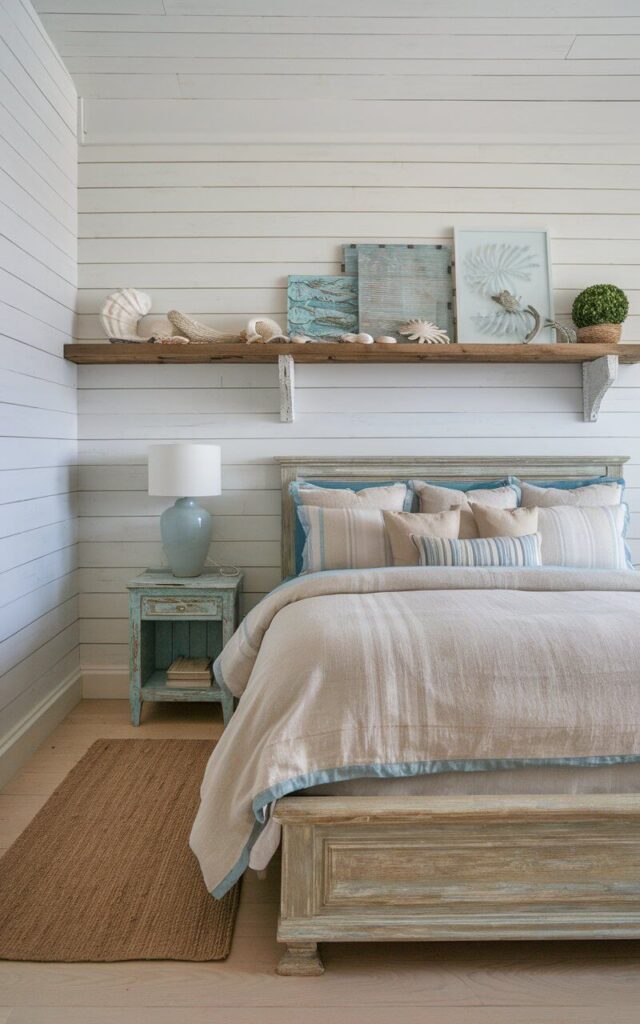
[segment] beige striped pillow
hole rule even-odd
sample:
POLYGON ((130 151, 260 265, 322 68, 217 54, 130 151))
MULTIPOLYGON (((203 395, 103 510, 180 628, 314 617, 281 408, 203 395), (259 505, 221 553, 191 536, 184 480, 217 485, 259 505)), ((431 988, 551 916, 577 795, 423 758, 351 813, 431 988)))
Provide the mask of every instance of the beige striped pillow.
POLYGON ((375 509, 334 509, 315 506, 299 506, 297 512, 306 537, 302 555, 302 574, 325 570, 342 569, 376 568, 393 564, 390 542, 384 525, 383 512, 375 509))

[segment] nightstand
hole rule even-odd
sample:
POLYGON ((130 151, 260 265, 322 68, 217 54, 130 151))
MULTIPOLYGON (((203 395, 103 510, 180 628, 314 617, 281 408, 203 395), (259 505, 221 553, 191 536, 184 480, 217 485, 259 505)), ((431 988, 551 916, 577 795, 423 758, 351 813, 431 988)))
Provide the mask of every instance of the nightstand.
POLYGON ((147 701, 221 702, 225 726, 233 713, 233 698, 214 683, 206 689, 167 686, 166 671, 177 656, 216 658, 235 630, 238 622, 238 606, 243 576, 227 577, 212 573, 185 579, 178 578, 164 570, 151 569, 129 582, 130 701, 132 723, 139 726, 142 703, 147 701))

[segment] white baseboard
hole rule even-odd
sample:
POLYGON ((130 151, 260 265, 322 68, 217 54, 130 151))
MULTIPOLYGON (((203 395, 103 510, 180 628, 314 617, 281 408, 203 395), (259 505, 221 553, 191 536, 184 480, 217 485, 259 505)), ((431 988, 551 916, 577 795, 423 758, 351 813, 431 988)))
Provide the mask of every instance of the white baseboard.
POLYGON ((129 667, 91 668, 82 669, 82 696, 86 699, 129 699, 129 667))
POLYGON ((78 666, 64 679, 0 740, 0 789, 4 786, 23 765, 47 737, 80 701, 82 697, 81 672, 78 666))

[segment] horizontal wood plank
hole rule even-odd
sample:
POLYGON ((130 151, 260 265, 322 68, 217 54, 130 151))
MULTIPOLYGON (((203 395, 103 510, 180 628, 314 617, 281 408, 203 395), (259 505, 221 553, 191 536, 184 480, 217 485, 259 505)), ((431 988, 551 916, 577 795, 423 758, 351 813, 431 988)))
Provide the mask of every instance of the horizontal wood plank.
POLYGON ((65 357, 78 364, 194 363, 228 362, 261 363, 277 362, 279 354, 293 354, 295 361, 303 363, 329 362, 352 363, 359 362, 408 363, 431 362, 440 363, 455 362, 582 363, 610 354, 617 355, 621 363, 640 362, 640 344, 602 345, 581 344, 527 345, 492 344, 438 345, 397 344, 392 346, 381 344, 370 345, 313 343, 302 345, 283 344, 251 345, 240 343, 213 343, 182 345, 126 344, 105 345, 77 343, 65 345, 65 357))

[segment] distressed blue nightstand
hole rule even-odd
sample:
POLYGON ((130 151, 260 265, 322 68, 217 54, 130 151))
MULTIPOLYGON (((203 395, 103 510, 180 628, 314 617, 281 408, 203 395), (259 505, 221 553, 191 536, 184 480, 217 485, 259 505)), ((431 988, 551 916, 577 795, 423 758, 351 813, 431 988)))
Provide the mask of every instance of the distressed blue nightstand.
POLYGON ((213 573, 181 580, 164 570, 151 569, 129 582, 130 664, 130 698, 132 725, 139 726, 143 701, 221 702, 225 726, 233 713, 233 698, 214 683, 207 689, 168 687, 166 683, 166 670, 177 656, 216 658, 237 627, 239 598, 243 576, 226 577, 213 573))

